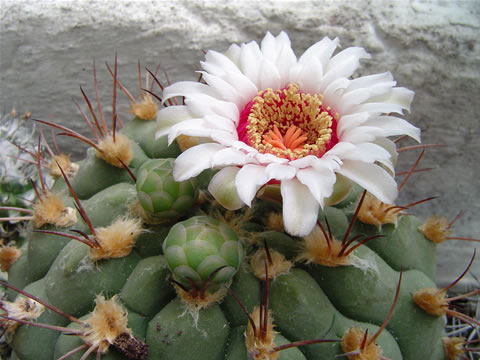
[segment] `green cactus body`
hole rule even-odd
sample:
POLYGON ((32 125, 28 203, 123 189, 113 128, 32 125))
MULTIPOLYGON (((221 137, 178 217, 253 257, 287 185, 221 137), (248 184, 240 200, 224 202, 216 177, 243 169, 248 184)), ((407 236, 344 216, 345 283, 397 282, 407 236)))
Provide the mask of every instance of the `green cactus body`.
MULTIPOLYGON (((71 315, 81 318, 92 310, 95 296, 99 294, 110 297, 117 293, 132 322, 131 327, 136 336, 149 344, 149 359, 246 359, 245 332, 248 321, 246 315, 232 296, 228 295, 219 303, 200 310, 196 319, 175 292, 170 276, 188 290, 194 284, 200 289, 214 271, 223 266, 207 285, 214 291, 228 284, 250 313, 261 301, 261 281, 253 275, 249 265, 243 259, 242 243, 248 253, 255 247, 239 238, 227 224, 208 216, 191 216, 197 191, 192 181, 186 189, 190 204, 170 218, 174 221, 161 225, 146 225, 146 231, 139 236, 136 250, 121 259, 89 260, 85 244, 51 235, 32 232, 23 255, 11 269, 10 283, 40 296, 46 301, 71 315), (45 287, 38 293, 38 284, 45 287)), ((401 219, 398 227, 384 226, 382 232, 388 238, 374 239, 370 247, 360 246, 354 253, 367 267, 346 266, 331 268, 314 264, 300 265, 271 281, 270 308, 278 336, 275 341, 276 346, 295 341, 324 338, 339 340, 352 325, 375 333, 388 314, 398 280, 399 261, 392 253, 391 246, 397 249, 410 249, 400 295, 391 320, 377 340, 385 356, 395 360, 444 359, 440 339, 443 335, 443 318, 426 314, 411 301, 411 294, 423 287, 432 287, 434 248, 417 230, 418 220, 409 217, 401 219)), ((138 167, 136 191, 124 170, 113 168, 104 176, 111 178, 114 173, 122 173, 113 183, 98 181, 91 190, 83 192, 87 198, 81 202, 94 227, 107 226, 117 218, 129 214, 131 207, 145 189, 163 185, 148 179, 148 173, 171 174, 172 159, 147 160, 138 167)), ((13 337, 11 344, 18 359, 54 359, 83 344, 81 339, 49 330, 22 325, 13 337), (26 339, 47 336, 41 354, 30 348, 26 339)), ((343 352, 339 343, 324 343, 281 351, 279 359, 329 359, 343 352)), ((282 232, 267 232, 262 235, 271 247, 293 260, 300 250, 299 241, 282 232)), ((342 208, 327 208, 320 218, 323 223, 325 215, 334 235, 341 238, 348 226, 348 220, 342 208)), ((357 224, 354 233, 369 235, 379 232, 375 227, 357 224)), ((162 189, 173 198, 182 196, 181 187, 166 184, 162 189)), ((55 314, 53 321, 43 316, 37 321, 64 326, 67 321, 55 314)), ((245 226, 248 234, 262 234, 263 227, 252 223, 245 226)), ((80 181, 88 181, 81 168, 73 183, 75 188, 82 188, 80 181)), ((121 359, 126 357, 112 347, 105 359, 121 359)), ((82 162, 87 168, 103 160, 96 159, 82 162)), ((72 229, 89 230, 83 222, 79 222, 72 229)), ((66 187, 57 185, 64 193, 66 187)), ((258 208, 263 206, 258 199, 258 208)))

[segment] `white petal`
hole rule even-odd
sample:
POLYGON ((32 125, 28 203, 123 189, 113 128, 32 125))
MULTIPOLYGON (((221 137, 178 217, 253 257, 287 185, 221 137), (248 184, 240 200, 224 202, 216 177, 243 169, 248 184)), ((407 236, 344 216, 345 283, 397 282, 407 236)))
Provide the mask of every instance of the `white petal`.
POLYGON ((314 197, 323 209, 324 205, 324 200, 332 194, 336 178, 335 172, 325 164, 321 170, 312 168, 299 170, 297 174, 297 179, 303 184, 307 186, 314 197))
POLYGON ((298 62, 300 65, 304 66, 311 62, 309 58, 313 57, 318 59, 319 63, 323 69, 325 69, 332 55, 339 43, 338 37, 332 40, 325 36, 322 40, 316 43, 309 47, 299 59, 298 62))
POLYGON ((341 156, 342 161, 349 160, 361 161, 368 163, 373 163, 377 161, 385 166, 394 174, 394 168, 391 159, 391 153, 381 146, 373 143, 368 142, 355 145, 353 150, 345 153, 341 156))
POLYGON ((356 183, 371 193, 381 201, 389 204, 393 203, 398 194, 397 185, 394 179, 388 173, 378 165, 366 163, 358 161, 349 160, 345 160, 341 168, 338 172, 356 183))
POLYGON ((234 165, 243 165, 247 163, 247 157, 242 151, 231 148, 225 148, 214 155, 212 162, 212 167, 218 167, 234 165))
POLYGON ((233 166, 231 167, 226 167, 217 172, 211 180, 208 187, 208 190, 220 204, 224 207, 229 210, 235 210, 239 209, 245 205, 238 195, 237 190, 235 184, 235 180, 236 176, 240 169, 239 167, 233 166))
POLYGON ((180 106, 170 106, 162 109, 158 112, 157 117, 157 121, 158 129, 155 135, 156 139, 167 134, 170 130, 172 126, 183 121, 191 118, 191 114, 186 106, 178 105, 180 106))
POLYGON ((251 206, 251 202, 260 188, 262 186, 268 182, 268 178, 265 172, 265 167, 260 165, 248 164, 242 167, 238 173, 235 180, 235 185, 237 189, 238 194, 240 198, 247 206, 251 206))
POLYGON ((307 155, 307 156, 294 160, 291 161, 290 160, 289 165, 294 166, 298 169, 302 169, 305 168, 310 167, 313 165, 314 161, 318 159, 319 158, 313 155, 307 155))
POLYGON ((224 79, 235 88, 240 97, 241 101, 237 101, 236 106, 237 104, 237 109, 243 109, 247 103, 253 99, 257 95, 259 90, 255 85, 249 78, 242 74, 229 73, 225 75, 224 79))
POLYGON ((190 148, 178 156, 174 163, 173 174, 175 180, 179 182, 196 176, 202 172, 203 170, 211 168, 213 158, 215 154, 225 148, 222 145, 213 143, 207 143, 205 144, 201 144, 190 148))
POLYGON ((363 126, 358 126, 360 127, 353 128, 346 131, 342 134, 341 139, 342 141, 347 142, 355 143, 356 144, 365 142, 369 142, 374 140, 378 137, 383 136, 384 132, 380 129, 375 127, 363 126))
MULTIPOLYGON (((203 118, 199 119, 194 119, 186 120, 175 125, 170 129, 169 135, 169 143, 172 143, 175 138, 182 134, 183 135, 211 138, 216 135, 224 136, 234 141, 238 140, 236 134, 226 130, 222 127, 220 122, 216 123, 212 121, 208 121, 203 118)), ((229 121, 228 119, 224 119, 225 122, 229 121)), ((222 117, 218 117, 219 119, 222 117)))
POLYGON ((341 77, 346 78, 350 77, 358 67, 360 59, 370 57, 363 48, 357 47, 351 47, 342 51, 333 57, 329 62, 325 71, 325 74, 321 82, 320 91, 323 91, 330 83, 336 79, 341 77))
MULTIPOLYGON (((213 102, 219 101, 218 99, 213 97, 201 94, 197 94, 184 99, 185 104, 188 108, 191 114, 190 118, 201 118, 207 114, 211 114, 212 110, 211 107, 213 102)), ((170 106, 165 109, 171 108, 174 106, 170 106)), ((224 103, 229 103, 228 101, 224 103)))
POLYGON ((229 58, 227 56, 216 51, 209 50, 205 56, 205 62, 201 62, 202 68, 210 73, 214 75, 220 76, 226 73, 231 72, 236 73, 240 73, 240 70, 236 64, 229 58))
POLYGON ((235 126, 231 119, 226 118, 222 116, 214 115, 216 114, 210 114, 212 115, 207 115, 202 118, 205 122, 205 126, 214 129, 226 131, 234 135, 237 135, 236 127, 235 126))
POLYGON ((346 142, 340 141, 332 148, 326 153, 330 156, 334 155, 340 158, 341 159, 349 153, 355 151, 355 145, 349 142, 346 142))
POLYGON ((392 88, 391 91, 385 94, 374 97, 369 100, 371 102, 383 102, 400 105, 404 109, 410 112, 410 106, 414 96, 414 91, 401 87, 397 88, 392 88))
POLYGON ((187 96, 198 93, 207 95, 215 97, 216 95, 215 91, 209 86, 205 84, 197 82, 189 81, 182 81, 173 84, 165 88, 163 92, 163 99, 162 97, 164 103, 170 98, 178 96, 187 96))
POLYGON ((273 63, 266 59, 264 59, 260 65, 260 70, 258 80, 259 78, 259 88, 264 89, 272 88, 272 89, 276 90, 281 88, 285 85, 282 81, 279 71, 273 63))
POLYGON ((302 65, 298 64, 292 71, 293 73, 292 78, 296 80, 301 90, 307 93, 315 94, 320 92, 319 87, 320 81, 322 77, 323 73, 323 69, 321 63, 316 57, 311 56, 304 59, 302 65))
POLYGON ((391 84, 391 87, 395 86, 396 84, 391 73, 389 72, 383 72, 385 73, 375 74, 359 77, 352 80, 350 84, 349 89, 351 91, 358 89, 372 87, 370 86, 375 86, 381 84, 391 84))
MULTIPOLYGON (((224 117, 230 119, 233 123, 237 123, 239 118, 239 114, 238 107, 234 103, 221 100, 214 97, 201 94, 195 94, 185 99, 185 104, 187 105, 188 109, 192 115, 191 117, 196 117, 200 118, 206 115, 213 113, 224 117)), ((172 108, 173 107, 168 107, 165 109, 172 108)))
POLYGON ((414 126, 405 120, 403 119, 392 116, 377 116, 370 119, 364 124, 367 126, 371 126, 381 128, 384 132, 384 137, 402 135, 407 135, 414 139, 418 142, 420 142, 420 129, 414 126))
POLYGON ((343 101, 343 95, 346 88, 348 87, 350 80, 343 78, 338 78, 330 83, 323 92, 323 104, 329 106, 334 109, 337 113, 339 108, 343 101))
POLYGON ((277 49, 277 45, 275 37, 268 31, 262 41, 261 40, 260 48, 262 52, 266 58, 272 60, 270 61, 275 61, 278 52, 277 49))
POLYGON ((265 153, 254 152, 253 155, 254 153, 255 158, 259 163, 267 165, 271 163, 279 163, 279 164, 288 162, 290 160, 282 158, 281 158, 274 155, 273 154, 265 153))
POLYGON ((277 180, 292 179, 296 174, 297 170, 298 169, 293 166, 291 166, 287 164, 283 164, 271 163, 273 164, 269 164, 266 168, 266 173, 269 179, 270 180, 274 179, 277 180))
POLYGON ((263 54, 262 54, 258 45, 256 42, 252 42, 241 45, 240 59, 241 69, 244 74, 254 83, 257 88, 260 88, 259 77, 260 64, 263 59, 263 54))
POLYGON ((238 141, 238 136, 232 134, 227 132, 222 131, 218 131, 208 135, 208 138, 212 140, 206 142, 208 142, 214 141, 215 142, 225 146, 230 147, 236 142, 238 141))
POLYGON ((337 123, 337 136, 341 139, 344 132, 357 127, 364 123, 368 120, 370 116, 368 113, 364 112, 365 113, 357 113, 346 115, 341 116, 337 123))
POLYGON ((276 62, 277 67, 280 74, 282 84, 283 83, 289 83, 292 79, 290 74, 292 69, 297 63, 297 59, 291 47, 284 47, 281 52, 276 62))
MULTIPOLYGON (((396 148, 396 144, 391 140, 387 138, 382 137, 375 139, 374 143, 380 146, 390 153, 391 157, 390 160, 394 167, 396 165, 398 157, 398 153, 396 148)), ((391 173, 394 173, 393 169, 391 173)))
POLYGON ((403 114, 404 106, 397 104, 388 103, 382 102, 377 102, 373 103, 366 103, 355 106, 350 109, 345 113, 367 112, 373 115, 377 115, 391 113, 403 114))
POLYGON ((240 64, 241 48, 236 44, 232 44, 224 54, 224 55, 232 61, 236 66, 240 68, 240 64))
POLYGON ((311 232, 316 223, 318 218, 319 204, 315 199, 307 186, 302 184, 298 179, 294 178, 290 180, 283 180, 281 183, 281 192, 283 200, 283 219, 286 232, 295 236, 306 236, 311 232))
POLYGON ((236 104, 240 102, 241 97, 237 90, 231 85, 228 82, 217 76, 209 74, 203 71, 201 71, 203 78, 210 88, 216 93, 216 97, 225 101, 232 102, 236 104))
POLYGON ((335 108, 340 114, 347 113, 353 106, 369 101, 374 97, 379 96, 390 93, 395 83, 394 81, 376 84, 365 88, 359 88, 352 90, 349 87, 342 97, 341 101, 340 106, 335 106, 335 108))
POLYGON ((365 58, 370 58, 370 56, 363 48, 359 47, 350 47, 343 50, 330 59, 327 66, 326 71, 327 76, 331 71, 337 74, 342 77, 350 77, 357 68, 358 68, 360 59, 365 58))
POLYGON ((274 37, 268 32, 262 41, 261 46, 261 50, 264 56, 270 63, 274 64, 278 72, 282 84, 288 83, 291 68, 296 64, 296 57, 291 47, 291 44, 287 34, 283 31, 276 37, 274 37))

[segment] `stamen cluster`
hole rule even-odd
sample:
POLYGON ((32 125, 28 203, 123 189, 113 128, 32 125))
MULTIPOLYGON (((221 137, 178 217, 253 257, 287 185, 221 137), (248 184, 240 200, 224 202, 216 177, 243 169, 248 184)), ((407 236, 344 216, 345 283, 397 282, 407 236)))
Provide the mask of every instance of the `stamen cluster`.
POLYGON ((248 144, 263 153, 271 153, 279 157, 286 158, 291 160, 312 154, 320 157, 326 151, 327 147, 334 138, 334 127, 335 121, 330 112, 330 108, 324 109, 322 105, 322 95, 302 93, 297 84, 289 84, 286 88, 276 91, 269 88, 259 93, 245 109, 249 109, 246 128, 248 144))

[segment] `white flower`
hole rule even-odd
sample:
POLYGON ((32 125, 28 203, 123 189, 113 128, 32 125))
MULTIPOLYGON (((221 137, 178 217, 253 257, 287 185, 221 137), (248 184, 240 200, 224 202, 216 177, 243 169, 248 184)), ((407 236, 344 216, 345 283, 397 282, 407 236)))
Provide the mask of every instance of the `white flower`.
POLYGON ((175 160, 174 175, 178 182, 196 176, 203 170, 211 168, 221 169, 212 180, 209 187, 210 192, 227 208, 235 209, 245 205, 250 205, 258 190, 267 183, 279 182, 283 203, 283 214, 286 231, 293 235, 304 236, 309 234, 316 223, 319 209, 333 192, 338 173, 366 189, 383 202, 392 203, 397 195, 397 185, 393 178, 392 152, 395 153, 395 145, 386 137, 406 134, 420 142, 420 130, 400 118, 386 114, 402 114, 404 110, 408 110, 414 94, 406 88, 399 88, 389 72, 351 79, 361 59, 369 56, 362 47, 350 47, 333 56, 339 40, 326 38, 309 47, 298 60, 293 51, 287 34, 282 32, 276 38, 268 32, 260 46, 255 42, 232 46, 224 53, 208 51, 202 64, 202 77, 205 83, 184 81, 172 84, 164 90, 163 101, 179 96, 184 97, 184 105, 166 107, 158 113, 159 130, 157 136, 168 134, 170 143, 180 134, 202 138, 204 142, 187 150, 175 160))

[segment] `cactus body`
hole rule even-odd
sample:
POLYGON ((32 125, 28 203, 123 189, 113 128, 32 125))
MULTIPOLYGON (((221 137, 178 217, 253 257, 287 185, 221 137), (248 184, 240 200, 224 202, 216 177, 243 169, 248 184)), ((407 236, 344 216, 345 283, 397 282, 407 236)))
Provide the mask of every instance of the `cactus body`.
MULTIPOLYGON (((246 359, 244 332, 249 320, 232 296, 227 295, 222 302, 200 310, 197 318, 190 314, 186 306, 175 293, 170 274, 188 290, 195 284, 200 288, 215 269, 226 265, 208 284, 215 290, 232 281, 230 286, 249 312, 261 302, 261 281, 253 275, 248 262, 243 261, 242 243, 248 254, 263 243, 248 242, 244 237, 267 239, 268 245, 293 260, 299 254, 299 240, 281 232, 264 232, 265 228, 256 222, 245 223, 241 240, 228 225, 208 216, 195 216, 195 207, 192 200, 192 205, 173 216, 174 221, 163 225, 146 225, 146 230, 138 239, 136 247, 128 256, 119 259, 89 260, 87 245, 54 235, 32 232, 20 259, 10 269, 10 280, 12 284, 38 295, 51 304, 80 319, 93 309, 96 294, 103 294, 109 297, 118 294, 136 336, 149 344, 149 359, 246 359), (38 293, 36 283, 43 284, 44 288, 38 293)), ((416 218, 402 218, 397 226, 384 226, 381 233, 387 237, 358 248, 354 254, 366 267, 346 266, 332 268, 314 264, 299 265, 271 281, 270 308, 277 334, 276 345, 296 341, 324 338, 340 340, 352 325, 375 332, 389 313, 398 279, 399 264, 406 266, 398 303, 391 320, 377 340, 385 356, 394 359, 444 359, 440 338, 443 334, 443 319, 426 314, 411 301, 411 293, 434 284, 434 246, 418 232, 416 218), (406 247, 410 250, 408 256, 400 254, 406 247)), ((137 192, 126 174, 114 179, 113 175, 125 171, 102 164, 107 178, 117 184, 97 182, 90 190, 81 190, 85 210, 95 227, 106 226, 119 217, 129 214, 131 204, 141 197, 138 190, 147 187, 146 172, 155 163, 170 165, 172 160, 146 160, 137 170, 137 192)), ((54 359, 81 345, 80 339, 49 330, 21 325, 10 342, 18 359, 54 359), (26 338, 46 337, 41 354, 28 346, 26 338)), ((343 352, 339 343, 311 345, 279 352, 281 359, 329 359, 343 352)), ((343 208, 326 208, 319 218, 327 218, 334 234, 341 236, 346 230, 350 213, 343 208)), ((86 188, 79 180, 82 176, 82 167, 98 169, 102 159, 83 161, 76 179, 72 181, 75 190, 86 188)), ((354 232, 368 235, 379 232, 375 227, 357 223, 354 232)), ((68 321, 55 315, 53 319, 43 316, 37 321, 65 325, 68 321)), ((113 346, 104 359, 127 358, 113 346)), ((70 198, 66 185, 56 184, 63 196, 70 198)), ((188 190, 189 199, 194 200, 197 189, 191 184, 188 190)), ((70 228, 88 231, 84 223, 79 222, 70 228)), ((256 207, 264 210, 271 207, 258 199, 256 207)), ((80 352, 71 358, 82 357, 80 352)))

